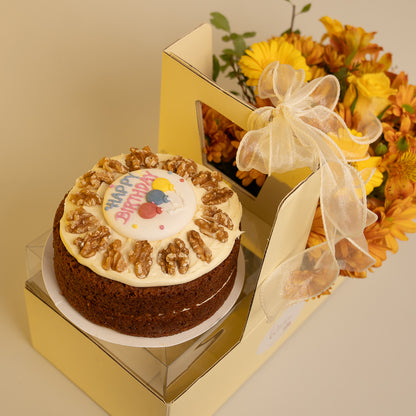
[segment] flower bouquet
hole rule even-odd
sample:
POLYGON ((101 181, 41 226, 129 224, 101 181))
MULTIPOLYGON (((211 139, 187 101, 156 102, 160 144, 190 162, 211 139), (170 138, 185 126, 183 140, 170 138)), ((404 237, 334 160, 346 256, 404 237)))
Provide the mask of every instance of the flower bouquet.
MULTIPOLYGON (((373 267, 379 267, 386 258, 387 251, 398 252, 398 240, 408 240, 405 233, 416 232, 416 105, 415 86, 409 84, 407 74, 391 72, 392 54, 382 52, 384 48, 372 42, 376 32, 368 33, 363 28, 345 25, 329 17, 320 18, 326 30, 321 39, 317 41, 293 29, 296 8, 292 4, 292 18, 291 27, 280 35, 248 46, 245 41, 254 36, 254 32, 239 34, 232 32, 227 18, 218 12, 211 14, 211 25, 225 33, 222 40, 232 46, 224 49, 219 57, 213 56, 213 80, 221 73, 235 81, 241 91, 235 93, 254 106, 258 115, 264 114, 267 107, 267 121, 272 120, 279 108, 279 101, 264 92, 268 89, 279 89, 275 71, 290 73, 289 77, 304 77, 295 85, 321 85, 320 80, 330 76, 337 79, 337 96, 331 109, 336 120, 341 120, 346 129, 339 129, 334 136, 331 131, 325 131, 325 136, 332 139, 331 151, 343 153, 338 157, 346 161, 348 174, 360 177, 363 195, 359 196, 366 206, 370 218, 362 229, 372 261, 369 270, 373 267), (264 79, 266 72, 273 73, 273 79, 264 79), (368 136, 368 129, 372 129, 372 139, 361 140, 368 136), (375 120, 368 122, 369 113, 375 120)), ((239 153, 247 133, 210 107, 203 105, 202 109, 205 135, 205 151, 208 161, 224 170, 234 170, 235 176, 243 187, 252 188, 255 196, 270 172, 248 164, 242 169, 244 157, 239 153)), ((329 228, 322 215, 322 194, 321 203, 317 208, 306 248, 317 246, 326 242, 329 228)), ((340 263, 339 272, 350 277, 366 277, 368 267, 345 267, 340 263)), ((334 244, 334 252, 349 251, 348 245, 334 244)), ((350 265, 361 261, 358 253, 350 258, 350 265)), ((330 288, 322 287, 321 293, 330 293, 330 288)), ((299 13, 306 13, 310 7, 309 3, 299 13)), ((323 168, 323 159, 318 159, 317 166, 323 168)), ((317 130, 311 121, 312 130, 317 130)), ((297 139, 296 131, 293 136, 297 139)))

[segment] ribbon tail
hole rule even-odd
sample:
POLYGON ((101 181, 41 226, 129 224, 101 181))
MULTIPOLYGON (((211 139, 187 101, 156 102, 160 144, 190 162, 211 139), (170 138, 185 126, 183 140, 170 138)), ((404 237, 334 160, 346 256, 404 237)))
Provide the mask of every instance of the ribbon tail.
POLYGON ((282 311, 292 304, 300 302, 318 296, 331 287, 339 275, 339 268, 336 260, 327 243, 327 242, 312 247, 288 259, 278 266, 263 283, 260 289, 260 301, 264 312, 269 322, 273 321, 282 311))
POLYGON ((270 159, 269 155, 271 154, 271 126, 269 125, 258 130, 252 130, 245 134, 238 148, 236 156, 236 163, 239 170, 246 171, 252 169, 256 169, 261 172, 268 174, 271 174, 270 159))

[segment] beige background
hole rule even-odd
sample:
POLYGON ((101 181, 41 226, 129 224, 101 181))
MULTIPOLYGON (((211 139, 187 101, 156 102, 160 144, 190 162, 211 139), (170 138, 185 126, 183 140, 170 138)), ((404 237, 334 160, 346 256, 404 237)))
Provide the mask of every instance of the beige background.
MULTIPOLYGON (((235 31, 257 30, 257 40, 278 34, 288 27, 291 8, 282 0, 213 0, 205 2, 190 0, 143 2, 136 0, 0 0, 0 54, 1 232, 0 330, 2 334, 0 356, 0 413, 7 415, 100 415, 105 414, 88 397, 31 348, 23 296, 25 273, 24 245, 50 228, 56 206, 75 178, 100 157, 127 151, 129 147, 157 143, 161 58, 162 49, 201 23, 208 21, 210 11, 220 11, 228 16, 235 31)), ((363 281, 348 280, 261 369, 217 412, 217 416, 262 414, 267 415, 400 415, 416 413, 414 394, 416 365, 415 350, 416 343, 414 298, 416 283, 412 260, 416 247, 416 235, 402 245, 398 254, 390 256, 384 267, 363 281)), ((318 40, 324 29, 317 19, 326 15, 370 31, 378 31, 375 41, 394 54, 394 68, 408 72, 412 83, 416 83, 416 58, 414 42, 416 3, 412 1, 315 0, 310 12, 297 18, 297 27, 318 40)), ((216 51, 220 49, 219 38, 216 34, 216 51)))

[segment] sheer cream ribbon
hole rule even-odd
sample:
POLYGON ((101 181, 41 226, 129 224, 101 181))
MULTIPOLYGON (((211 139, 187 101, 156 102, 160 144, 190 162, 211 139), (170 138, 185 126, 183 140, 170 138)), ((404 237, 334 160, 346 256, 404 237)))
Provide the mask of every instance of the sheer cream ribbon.
POLYGON ((249 118, 249 130, 240 143, 236 157, 237 167, 241 170, 255 169, 269 175, 273 172, 280 173, 307 166, 313 171, 319 170, 321 178, 320 199, 326 242, 310 248, 284 261, 265 280, 260 289, 262 307, 269 320, 273 320, 282 308, 318 295, 328 289, 339 275, 340 269, 362 271, 371 266, 375 260, 370 256, 363 232, 365 227, 375 221, 376 215, 367 209, 365 187, 359 172, 347 163, 354 160, 354 154, 344 153, 330 136, 342 138, 346 137, 359 144, 368 144, 374 141, 382 134, 381 122, 372 113, 363 119, 358 129, 364 136, 358 137, 352 135, 342 118, 333 111, 339 99, 340 87, 336 76, 329 75, 304 83, 304 70, 296 70, 291 66, 274 62, 265 69, 259 81, 258 92, 261 99, 269 98, 273 105, 256 109, 249 118))

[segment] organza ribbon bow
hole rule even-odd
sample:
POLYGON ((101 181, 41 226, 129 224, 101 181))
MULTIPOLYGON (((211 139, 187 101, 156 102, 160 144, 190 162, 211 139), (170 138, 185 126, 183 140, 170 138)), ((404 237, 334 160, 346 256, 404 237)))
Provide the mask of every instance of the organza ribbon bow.
POLYGON ((260 98, 270 99, 273 105, 256 109, 249 118, 249 130, 240 143, 236 157, 237 167, 241 170, 255 169, 266 174, 286 172, 297 168, 308 167, 313 171, 319 170, 321 177, 320 204, 326 239, 324 243, 312 247, 284 261, 264 281, 260 289, 262 306, 268 319, 272 321, 282 308, 300 301, 317 296, 332 286, 341 269, 360 272, 371 266, 375 262, 368 252, 368 247, 363 232, 365 227, 375 221, 376 215, 367 209, 365 187, 359 172, 347 163, 354 160, 354 154, 345 154, 336 143, 346 138, 358 144, 368 144, 374 141, 382 134, 381 122, 372 113, 363 119, 358 129, 363 137, 356 137, 350 132, 342 118, 333 111, 338 101, 340 92, 339 82, 335 76, 329 75, 304 83, 304 70, 296 70, 291 66, 274 62, 265 69, 259 81, 258 94, 260 98))

